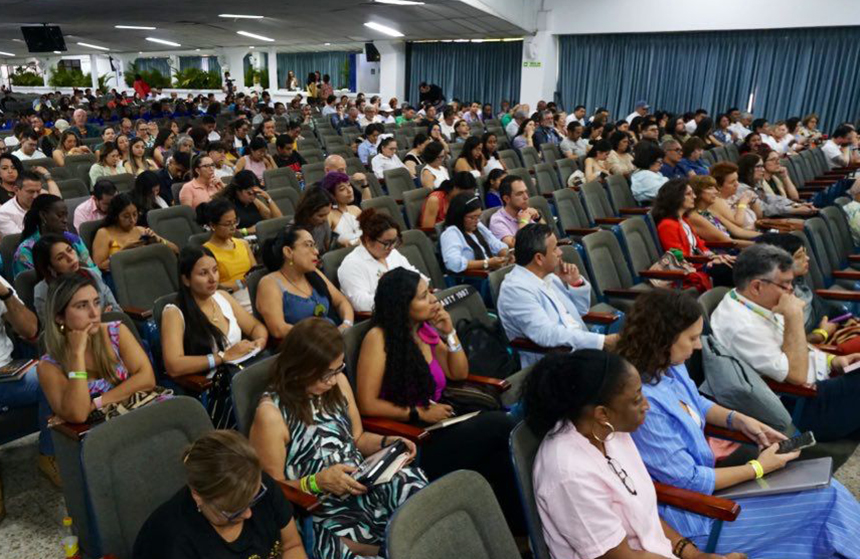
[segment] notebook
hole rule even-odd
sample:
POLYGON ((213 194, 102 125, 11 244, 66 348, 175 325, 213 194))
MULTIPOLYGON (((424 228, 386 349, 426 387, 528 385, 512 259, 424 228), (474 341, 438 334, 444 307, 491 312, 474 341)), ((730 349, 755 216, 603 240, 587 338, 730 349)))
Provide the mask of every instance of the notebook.
POLYGON ((390 481, 393 477, 409 460, 409 449, 403 441, 398 440, 394 443, 376 452, 365 460, 352 475, 354 479, 366 485, 378 485, 390 481))
POLYGON ((715 492, 714 496, 725 498, 734 499, 745 497, 774 495, 778 494, 796 492, 825 487, 830 484, 832 469, 832 457, 827 457, 807 460, 796 460, 788 463, 785 468, 768 474, 761 479, 749 481, 715 492))
POLYGON ((425 427, 425 431, 431 431, 441 429, 470 419, 480 414, 480 411, 476 411, 442 420, 429 426, 425 427))
POLYGON ((37 360, 29 359, 15 359, 4 366, 0 368, 0 383, 17 381, 21 379, 30 368, 37 363, 37 360))

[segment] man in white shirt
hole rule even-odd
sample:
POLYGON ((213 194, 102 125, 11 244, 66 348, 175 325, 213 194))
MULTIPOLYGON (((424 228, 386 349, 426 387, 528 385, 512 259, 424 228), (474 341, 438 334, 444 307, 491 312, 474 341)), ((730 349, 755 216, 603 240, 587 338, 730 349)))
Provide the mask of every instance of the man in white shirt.
POLYGON ((446 106, 443 111, 443 118, 439 122, 442 135, 448 140, 450 141, 455 135, 454 125, 456 120, 456 114, 454 108, 450 106, 446 106))
POLYGON ((589 147, 588 142, 582 137, 583 127, 578 120, 573 120, 566 127, 567 136, 560 144, 560 148, 565 157, 572 159, 576 159, 587 154, 589 147))
POLYGON ((753 121, 753 115, 748 112, 741 112, 738 120, 730 125, 729 129, 734 135, 737 141, 743 141, 752 131, 749 127, 753 121))
POLYGON ((741 252, 734 264, 734 279, 736 287, 725 296, 713 313, 710 320, 714 337, 733 356, 745 362, 758 373, 775 381, 795 385, 814 385, 818 392, 817 396, 806 400, 801 418, 795 426, 802 431, 813 430, 818 440, 827 441, 846 437, 860 429, 860 374, 852 373, 831 377, 832 373, 841 373, 846 366, 860 359, 860 353, 835 357, 808 345, 804 325, 803 302, 793 294, 794 264, 792 256, 782 249, 771 245, 756 244, 741 252))
POLYGON ((40 138, 38 133, 31 129, 24 132, 21 137, 20 142, 19 149, 11 153, 23 161, 34 159, 44 158, 47 156, 37 148, 40 138))
POLYGON ((568 125, 574 121, 579 122, 583 126, 585 126, 585 121, 586 109, 584 105, 577 105, 572 113, 566 117, 565 124, 568 125))
POLYGON ((825 155, 830 169, 838 167, 843 167, 853 163, 857 163, 857 156, 852 157, 850 150, 850 146, 854 145, 856 138, 856 131, 846 125, 841 125, 836 129, 828 140, 823 144, 822 149, 825 155))
POLYGON ((752 126, 752 130, 761 137, 762 142, 773 150, 778 151, 778 142, 770 135, 771 129, 767 119, 760 118, 753 121, 752 126))
POLYGON ((513 139, 516 135, 523 121, 525 121, 528 117, 527 113, 522 110, 517 110, 514 114, 512 120, 508 124, 505 129, 505 131, 509 139, 513 139))
POLYGON ((376 107, 370 103, 365 106, 363 115, 359 119, 359 123, 362 128, 366 128, 367 125, 373 123, 381 123, 382 119, 377 115, 376 107))
POLYGON ((325 116, 332 115, 337 113, 336 102, 337 104, 337 98, 334 94, 330 94, 326 100, 326 103, 322 110, 322 115, 325 116))
POLYGON ((24 216, 31 206, 36 197, 42 193, 42 184, 39 175, 30 170, 26 170, 21 173, 15 188, 15 196, 0 206, 0 235, 4 236, 12 234, 22 233, 24 216))
POLYGON ((687 133, 692 135, 695 131, 702 119, 708 115, 708 112, 702 108, 696 110, 692 119, 685 123, 685 127, 687 131, 687 133))
POLYGON ((646 100, 641 100, 636 102, 633 112, 627 116, 625 120, 629 123, 632 123, 633 119, 639 116, 643 117, 647 115, 650 108, 646 100))

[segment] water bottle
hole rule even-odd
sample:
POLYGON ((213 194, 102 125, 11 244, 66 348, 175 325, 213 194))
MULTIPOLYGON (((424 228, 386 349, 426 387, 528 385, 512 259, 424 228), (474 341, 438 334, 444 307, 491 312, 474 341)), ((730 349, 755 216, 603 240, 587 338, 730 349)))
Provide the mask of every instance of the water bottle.
POLYGON ((62 540, 64 552, 64 557, 67 559, 81 559, 81 556, 78 544, 78 539, 72 530, 72 518, 67 516, 63 520, 63 526, 65 527, 68 534, 62 540))

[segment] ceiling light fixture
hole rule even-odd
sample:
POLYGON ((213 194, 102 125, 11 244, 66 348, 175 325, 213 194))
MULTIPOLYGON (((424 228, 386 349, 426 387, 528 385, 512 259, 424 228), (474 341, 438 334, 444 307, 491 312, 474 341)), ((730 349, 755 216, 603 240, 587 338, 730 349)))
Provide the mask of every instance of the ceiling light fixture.
POLYGON ((58 51, 56 50, 52 52, 55 54, 62 54, 62 51, 58 51))
POLYGON ((146 40, 152 42, 160 44, 163 44, 168 46, 179 47, 181 46, 181 44, 174 42, 157 38, 147 37, 146 40))
POLYGON ((363 25, 386 35, 393 37, 403 37, 404 34, 392 28, 382 24, 375 22, 367 22, 363 25))
POLYGON ((11 57, 15 57, 16 56, 15 54, 6 52, 0 51, 0 55, 11 57))
POLYGON ((409 6, 424 5, 425 3, 420 1, 406 0, 375 0, 376 3, 393 5, 404 6, 409 6))
POLYGON ((263 19, 265 16, 257 15, 253 15, 231 14, 219 14, 219 17, 223 18, 244 19, 263 19))
POLYGON ((331 46, 331 43, 330 42, 326 42, 325 44, 324 42, 324 46, 331 46))
POLYGON ((255 49, 255 46, 252 45, 247 48, 251 49, 255 49))
POLYGON ((89 48, 91 48, 104 51, 108 51, 110 49, 105 47, 91 44, 83 42, 77 42, 77 45, 89 48))
POLYGON ((237 31, 237 34, 247 37, 263 41, 270 42, 274 42, 274 39, 264 36, 252 33, 245 31, 237 31))
POLYGON ((121 25, 115 25, 116 30, 117 29, 121 29, 140 30, 156 30, 157 28, 156 27, 146 26, 121 25))

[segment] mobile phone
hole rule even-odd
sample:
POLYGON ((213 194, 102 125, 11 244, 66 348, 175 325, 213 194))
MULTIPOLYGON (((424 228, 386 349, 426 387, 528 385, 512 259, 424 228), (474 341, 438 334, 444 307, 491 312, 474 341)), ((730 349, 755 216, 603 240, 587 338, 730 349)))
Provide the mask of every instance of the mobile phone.
POLYGON ((853 317, 852 313, 847 313, 842 315, 841 315, 831 319, 828 319, 828 322, 835 323, 841 323, 853 317))
POLYGON ((139 239, 140 241, 145 243, 149 242, 153 240, 153 237, 150 235, 146 234, 142 234, 139 239))
POLYGON ((811 447, 815 445, 816 443, 813 432, 808 431, 804 433, 780 442, 778 447, 777 454, 785 454, 811 447))

